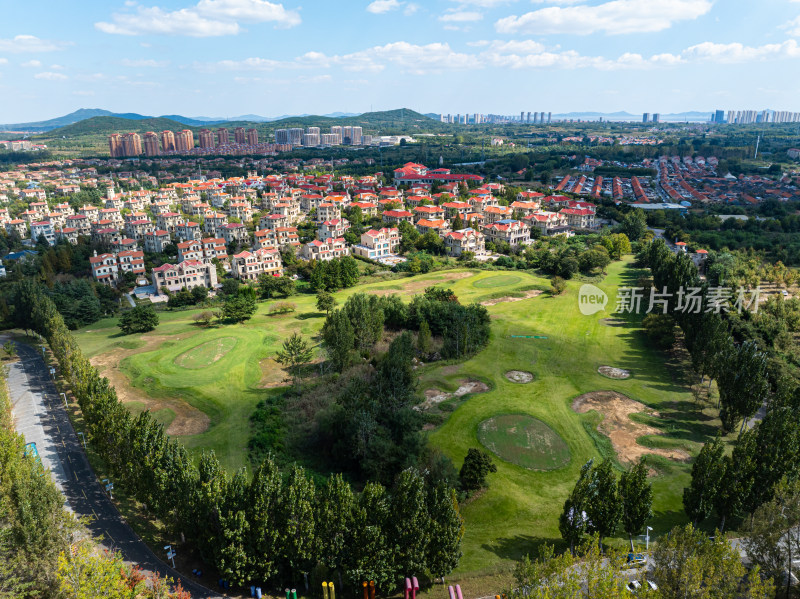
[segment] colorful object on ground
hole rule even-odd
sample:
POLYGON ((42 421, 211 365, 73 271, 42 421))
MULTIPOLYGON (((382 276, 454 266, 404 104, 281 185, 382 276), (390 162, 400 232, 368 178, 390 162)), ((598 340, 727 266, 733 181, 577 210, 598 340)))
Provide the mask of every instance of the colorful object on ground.
POLYGON ((457 597, 457 599, 463 599, 463 596, 461 588, 459 584, 456 584, 455 586, 457 597))
POLYGON ((404 599, 410 599, 411 591, 411 587, 412 587, 410 578, 406 577, 405 579, 404 590, 404 599))
POLYGON ((535 335, 510 335, 511 338, 515 338, 536 339, 548 339, 548 337, 547 336, 535 335))
POLYGON ((451 585, 449 586, 448 587, 448 591, 449 599, 456 599, 455 597, 455 593, 454 589, 452 585, 451 585))

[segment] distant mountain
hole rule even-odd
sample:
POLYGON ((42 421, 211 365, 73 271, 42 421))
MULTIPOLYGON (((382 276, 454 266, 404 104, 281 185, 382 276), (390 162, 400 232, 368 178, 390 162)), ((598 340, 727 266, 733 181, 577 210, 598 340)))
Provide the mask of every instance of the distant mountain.
POLYGON ((79 109, 69 114, 51 119, 42 121, 25 123, 7 124, 0 124, 0 131, 19 131, 44 132, 91 118, 101 116, 117 116, 131 120, 135 120, 149 118, 139 114, 133 113, 128 113, 120 114, 101 109, 79 109))
MULTIPOLYGON (((279 120, 258 122, 251 120, 219 121, 229 127, 246 126, 255 126, 261 135, 268 135, 277 128, 342 125, 361 126, 368 130, 393 131, 397 130, 413 132, 414 128, 427 130, 446 126, 430 119, 426 116, 409 109, 398 109, 388 111, 372 112, 354 116, 338 117, 309 115, 286 117, 279 120)), ((203 121, 177 116, 172 118, 160 117, 144 117, 140 115, 130 118, 115 116, 96 116, 43 132, 39 139, 53 139, 95 136, 106 136, 114 133, 137 132, 141 134, 148 131, 175 130, 189 128, 196 131, 217 121, 203 121)))
MULTIPOLYGON (((80 109, 67 115, 47 120, 34 122, 6 124, 0 124, 0 131, 24 131, 34 133, 43 133, 61 127, 76 123, 95 117, 116 117, 134 120, 141 120, 157 118, 169 119, 188 126, 208 126, 230 122, 249 122, 254 123, 269 122, 300 117, 315 116, 306 114, 298 115, 284 115, 272 117, 265 117, 253 114, 242 115, 234 117, 189 117, 173 114, 156 117, 134 113, 116 113, 102 109, 80 109)), ((323 116, 333 118, 341 118, 358 116, 358 113, 335 112, 323 116)))

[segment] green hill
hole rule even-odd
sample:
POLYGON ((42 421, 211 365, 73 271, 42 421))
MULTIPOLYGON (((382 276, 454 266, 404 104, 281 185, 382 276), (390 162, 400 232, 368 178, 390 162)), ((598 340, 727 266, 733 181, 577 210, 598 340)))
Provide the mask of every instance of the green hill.
POLYGON ((69 138, 98 135, 109 135, 113 133, 119 133, 136 132, 141 134, 148 131, 177 130, 188 128, 197 131, 199 127, 189 127, 173 120, 161 118, 131 119, 113 116, 97 116, 55 129, 37 137, 39 139, 60 138, 64 137, 69 138))

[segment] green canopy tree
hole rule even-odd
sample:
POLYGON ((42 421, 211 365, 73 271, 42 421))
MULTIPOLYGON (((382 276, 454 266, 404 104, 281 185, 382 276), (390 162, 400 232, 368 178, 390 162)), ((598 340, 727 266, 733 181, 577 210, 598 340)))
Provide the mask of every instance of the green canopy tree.
POLYGON ((648 480, 648 473, 645 459, 642 457, 628 470, 621 474, 619 482, 619 493, 622 504, 622 519, 623 529, 629 537, 631 551, 634 551, 633 536, 641 533, 647 521, 653 516, 652 507, 653 497, 652 486, 648 480))
POLYGON ((714 440, 705 444, 693 464, 691 482, 689 487, 684 489, 683 498, 684 509, 694 525, 708 517, 713 510, 715 498, 721 483, 721 478, 724 472, 724 447, 719 434, 714 440))
POLYGON ((616 529, 623 511, 622 502, 619 493, 618 485, 611 460, 606 458, 600 465, 592 469, 590 489, 586 511, 591 522, 590 529, 598 534, 598 540, 601 545, 603 538, 613 535, 616 529))
POLYGON ((285 367, 292 376, 294 385, 297 386, 301 375, 302 367, 311 361, 313 354, 313 348, 309 346, 308 341, 302 337, 295 331, 289 338, 285 339, 280 350, 276 352, 276 361, 285 367))
POLYGON ((355 333, 350 319, 344 310, 340 309, 334 311, 328 315, 322 330, 322 336, 330 359, 335 369, 341 372, 349 365, 351 356, 355 345, 355 333))
POLYGON ((136 306, 122 315, 119 320, 118 326, 124 334, 145 333, 153 330, 159 325, 159 319, 153 307, 148 304, 143 306, 136 306))
POLYGON ((429 487, 427 501, 430 520, 430 529, 428 533, 429 542, 427 548, 426 560, 428 569, 432 576, 443 578, 456 568, 462 555, 461 542, 464 532, 464 522, 460 512, 455 490, 443 484, 437 484, 429 487))

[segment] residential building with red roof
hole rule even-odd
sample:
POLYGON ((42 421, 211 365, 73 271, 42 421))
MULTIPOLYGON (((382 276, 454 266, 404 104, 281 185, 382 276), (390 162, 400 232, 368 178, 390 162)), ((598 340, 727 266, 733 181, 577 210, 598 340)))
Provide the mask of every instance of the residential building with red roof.
POLYGON ((403 221, 412 223, 414 215, 411 212, 403 210, 388 210, 382 213, 382 220, 384 223, 396 225, 403 221))
POLYGON ((443 241, 449 255, 457 257, 462 255, 465 252, 472 252, 477 255, 481 255, 485 253, 485 238, 482 233, 471 228, 467 228, 457 231, 452 231, 448 233, 443 237, 443 241))
POLYGON ((594 210, 587 208, 580 209, 576 208, 564 208, 559 212, 566 217, 568 225, 574 228, 578 228, 587 229, 594 228, 595 224, 595 214, 594 210))
POLYGON ((516 220, 501 220, 484 226, 482 231, 487 240, 495 243, 502 242, 508 243, 511 247, 515 247, 528 244, 530 240, 530 228, 526 223, 516 220))
POLYGON ((445 216, 445 211, 442 207, 436 206, 419 206, 413 209, 413 213, 414 223, 424 219, 427 220, 434 220, 443 219, 445 216))
POLYGON ((346 231, 350 228, 350 224, 348 220, 344 218, 337 218, 324 221, 318 225, 317 234, 317 238, 320 239, 336 238, 343 237, 346 231))
POLYGON ((126 251, 119 252, 117 256, 120 274, 130 272, 137 275, 145 273, 144 256, 144 252, 137 250, 124 250, 126 251))
POLYGON ((94 279, 101 283, 114 286, 119 270, 117 259, 113 254, 105 253, 98 255, 95 250, 94 255, 89 258, 90 265, 94 279))
POLYGON ((416 227, 420 234, 424 234, 431 231, 441 236, 450 231, 450 225, 448 221, 443 219, 429 220, 431 219, 421 219, 416 222, 416 227))
POLYGON ((375 260, 396 254, 399 248, 400 240, 399 229, 392 227, 386 227, 379 229, 370 229, 361 235, 361 243, 352 247, 354 254, 368 259, 375 260))
POLYGON ((165 246, 171 242, 170 234, 166 231, 162 230, 152 230, 145 233, 142 240, 145 251, 151 253, 163 253, 165 246))
POLYGON ((174 265, 167 263, 152 270, 152 284, 159 292, 163 288, 167 288, 171 293, 184 289, 191 289, 201 285, 213 290, 217 284, 217 274, 215 266, 196 260, 186 260, 174 265))
POLYGON ((231 272, 235 278, 244 281, 255 281, 263 273, 273 276, 282 276, 283 272, 280 254, 276 249, 259 248, 251 252, 246 251, 233 255, 231 259, 231 272))
POLYGON ((350 251, 346 244, 344 238, 330 238, 325 240, 314 240, 305 244, 302 248, 301 253, 301 257, 306 260, 317 260, 326 261, 349 255, 350 251))
POLYGON ((249 239, 249 234, 245 226, 240 223, 229 223, 218 227, 218 235, 224 239, 227 244, 235 243, 246 244, 249 239))

